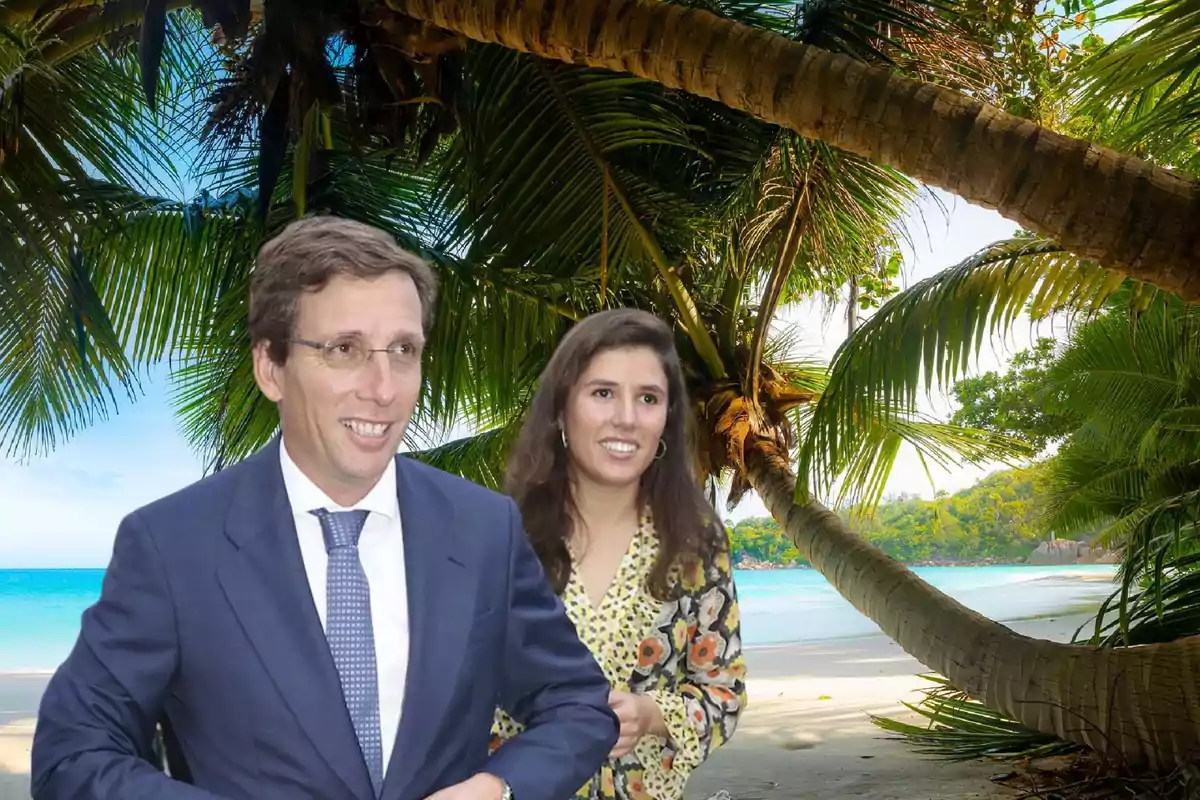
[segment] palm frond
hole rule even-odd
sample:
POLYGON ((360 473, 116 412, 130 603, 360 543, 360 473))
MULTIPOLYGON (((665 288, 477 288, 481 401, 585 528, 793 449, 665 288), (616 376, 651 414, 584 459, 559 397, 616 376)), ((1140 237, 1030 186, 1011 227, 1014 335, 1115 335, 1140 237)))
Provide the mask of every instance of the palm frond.
POLYGON ((445 168, 466 180, 445 180, 454 187, 447 203, 458 211, 461 224, 459 240, 467 247, 467 260, 563 278, 569 276, 593 281, 597 306, 609 291, 620 292, 631 279, 657 283, 662 293, 662 312, 680 321, 710 370, 720 376, 724 367, 687 286, 677 269, 705 216, 684 174, 665 167, 678 164, 683 153, 691 161, 707 157, 691 139, 684 106, 661 86, 625 75, 551 63, 494 47, 475 49, 468 64, 473 80, 466 95, 462 133, 445 168))
POLYGON ((131 399, 138 383, 95 283, 91 261, 80 246, 75 225, 48 231, 30 219, 22 229, 23 237, 0 249, 0 370, 0 448, 18 459, 50 452, 57 443, 98 420, 104 419, 116 406, 119 394, 131 399))
MULTIPOLYGON (((274 436, 279 424, 277 407, 259 392, 254 376, 250 340, 243 311, 229 294, 214 316, 211 332, 207 336, 203 347, 196 347, 171 374, 172 398, 184 437, 203 460, 205 471, 217 471, 250 455, 262 447, 274 436)), ((244 280, 239 288, 247 288, 244 280)))
POLYGON ((523 415, 516 415, 503 426, 422 450, 410 451, 410 456, 429 465, 462 477, 497 491, 503 491, 505 483, 505 461, 509 447, 516 437, 524 420, 523 415))
POLYGON ((893 411, 881 418, 865 420, 837 472, 822 473, 819 468, 809 480, 823 492, 838 488, 832 504, 837 507, 853 506, 858 514, 869 514, 878 506, 902 445, 914 447, 932 487, 934 481, 928 465, 934 464, 948 471, 964 463, 978 464, 994 461, 1011 462, 1032 454, 1025 443, 994 432, 942 423, 913 412, 904 414, 893 411))
POLYGON ((1162 562, 1156 565, 1161 579, 1133 592, 1124 584, 1108 597, 1091 625, 1083 627, 1076 635, 1076 640, 1103 647, 1132 646, 1173 641, 1183 637, 1200 635, 1200 554, 1193 551, 1164 556, 1162 562))
POLYGON ((536 382, 562 336, 591 299, 593 287, 589 281, 533 275, 526 277, 518 273, 443 257, 438 260, 442 279, 437 308, 437 323, 429 341, 420 413, 431 422, 448 425, 463 419, 480 428, 496 426, 524 410, 536 382))
POLYGON ((747 274, 746 289, 760 295, 757 320, 751 343, 750 364, 760 363, 763 341, 778 307, 820 293, 831 296, 850 279, 873 269, 880 244, 903 237, 901 220, 917 189, 906 177, 819 142, 782 134, 771 156, 765 161, 753 208, 739 221, 741 254, 747 274))
POLYGON ((151 193, 161 192, 175 175, 171 136, 142 101, 136 55, 127 49, 91 48, 70 59, 56 63, 48 61, 45 51, 49 42, 37 26, 0 27, 0 95, 0 149, 6 153, 0 172, 12 182, 9 189, 28 199, 35 194, 52 193, 58 180, 82 181, 95 178, 151 193))
POLYGON ((1193 169, 1199 164, 1195 136, 1200 128, 1200 4, 1196 0, 1144 0, 1112 12, 1105 21, 1112 22, 1139 21, 1131 30, 1103 48, 1085 63, 1073 78, 1080 113, 1106 125, 1106 139, 1121 149, 1138 149, 1170 165, 1193 169))
POLYGON ((111 308, 117 333, 134 362, 148 364, 184 351, 209 333, 213 310, 245 275, 253 261, 259 233, 250 222, 254 197, 238 192, 216 198, 206 193, 187 203, 132 195, 120 187, 112 187, 106 199, 119 212, 97 217, 82 235, 81 246, 94 264, 95 278, 107 308, 111 308))
POLYGON ((1122 277, 1064 252, 1061 247, 1042 239, 1018 239, 997 243, 959 265, 920 282, 890 300, 872 318, 858 328, 838 350, 831 365, 829 385, 816 408, 809 434, 801 450, 797 495, 803 497, 809 490, 810 476, 835 476, 854 458, 856 438, 868 420, 886 421, 897 414, 915 411, 919 389, 929 392, 935 381, 943 387, 966 370, 987 336, 1008 329, 1023 310, 1036 319, 1063 310, 1094 311, 1122 285, 1122 277))
POLYGON ((1195 489, 1200 478, 1200 427, 1196 423, 1200 413, 1200 315, 1191 307, 1169 296, 1136 314, 1123 304, 1080 327, 1049 374, 1069 403, 1087 413, 1081 426, 1050 459, 1042 511, 1043 523, 1059 533, 1093 539, 1124 554, 1120 575, 1126 588, 1143 579, 1154 585, 1161 577, 1157 568, 1162 559, 1193 547, 1200 515, 1200 493, 1195 489))
POLYGON ((1038 758, 1078 751, 1078 745, 1030 729, 996 712, 954 688, 943 677, 933 674, 920 676, 935 685, 922 691, 924 698, 917 703, 902 703, 906 708, 927 720, 925 725, 917 725, 882 716, 871 715, 872 722, 878 727, 902 738, 916 750, 949 761, 968 761, 989 758, 1038 758))
POLYGON ((129 399, 137 392, 136 368, 199 348, 205 353, 215 311, 232 294, 238 313, 244 314, 241 294, 258 236, 245 226, 245 198, 203 198, 188 204, 139 195, 129 189, 90 182, 80 189, 79 216, 67 222, 64 231, 46 237, 0 290, 0 323, 13 330, 4 340, 12 348, 0 382, 5 437, 11 447, 26 453, 45 453, 62 440, 116 408, 118 388, 129 399))
POLYGON ((614 287, 621 283, 620 266, 642 258, 637 219, 622 209, 622 198, 635 214, 653 209, 661 222, 655 233, 661 242, 681 233, 685 239, 696 209, 682 197, 642 181, 620 158, 652 146, 692 148, 678 112, 665 89, 643 80, 601 71, 554 65, 491 46, 472 54, 470 65, 474 80, 469 93, 463 132, 444 168, 469 178, 470 183, 454 188, 452 205, 461 209, 462 237, 469 237, 471 260, 502 257, 504 263, 550 274, 589 275, 599 284, 603 255, 615 266, 608 279, 614 287))

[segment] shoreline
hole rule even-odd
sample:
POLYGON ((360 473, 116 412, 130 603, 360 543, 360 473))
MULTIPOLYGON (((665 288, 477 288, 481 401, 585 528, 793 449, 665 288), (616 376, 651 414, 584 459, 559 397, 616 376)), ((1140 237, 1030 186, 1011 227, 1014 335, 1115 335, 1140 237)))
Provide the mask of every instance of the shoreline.
MULTIPOLYGON (((1066 632, 1066 637, 1060 640, 1069 643, 1071 637, 1080 626, 1093 627, 1099 608, 1093 604, 1079 604, 1057 610, 1008 619, 992 619, 1003 626, 1014 629, 1031 625, 1036 626, 1042 624, 1055 623, 1054 633, 1066 632), (1077 622, 1076 627, 1067 632, 1059 626, 1064 625, 1068 620, 1077 622)), ((817 647, 825 647, 862 642, 878 638, 891 639, 884 633, 875 631, 864 633, 854 633, 841 636, 832 636, 815 639, 749 644, 743 643, 743 652, 766 650, 817 647)), ((0 678, 5 674, 0 670, 0 678)))
MULTIPOLYGON (((1027 559, 1015 560, 983 560, 974 561, 928 561, 910 562, 896 561, 907 569, 932 567, 941 568, 975 568, 997 566, 1026 567, 1043 569, 1050 568, 1061 569, 1083 567, 1118 567, 1120 563, 1096 562, 1084 562, 1061 564, 1030 564, 1027 559)), ((770 562, 752 561, 748 563, 734 563, 734 569, 743 571, 816 570, 811 564, 785 564, 770 562)))

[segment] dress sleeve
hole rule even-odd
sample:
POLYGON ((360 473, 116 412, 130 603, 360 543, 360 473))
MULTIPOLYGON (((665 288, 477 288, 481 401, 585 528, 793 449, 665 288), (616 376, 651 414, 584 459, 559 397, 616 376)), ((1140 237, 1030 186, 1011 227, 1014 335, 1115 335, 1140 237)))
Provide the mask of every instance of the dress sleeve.
POLYGON ((685 777, 732 736, 738 720, 746 705, 745 670, 740 632, 740 615, 729 555, 726 551, 718 554, 709 564, 696 566, 694 574, 684 579, 684 589, 693 597, 687 623, 686 652, 680 660, 681 675, 673 690, 661 689, 647 692, 657 702, 669 735, 655 766, 685 777))

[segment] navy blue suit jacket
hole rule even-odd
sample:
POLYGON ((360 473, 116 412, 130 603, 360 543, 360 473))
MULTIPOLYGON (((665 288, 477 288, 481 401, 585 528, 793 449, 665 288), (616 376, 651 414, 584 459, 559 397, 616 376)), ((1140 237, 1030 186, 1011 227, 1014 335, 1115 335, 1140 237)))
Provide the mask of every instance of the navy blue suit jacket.
MULTIPOLYGON (((35 800, 373 800, 373 793, 308 585, 279 464, 279 439, 249 459, 128 515, 120 525, 100 598, 84 615, 77 643, 48 685, 41 704, 32 753, 32 790, 35 800), (171 779, 151 761, 154 726, 165 712, 191 772, 191 785, 171 779)), ((606 705, 609 685, 565 614, 528 543, 511 499, 401 456, 397 461, 397 482, 403 527, 410 626, 410 657, 401 721, 383 787, 382 800, 417 800, 484 770, 506 779, 518 800, 565 800, 595 772, 617 740, 618 722, 606 705), (508 707, 531 728, 488 759, 488 743, 495 706, 508 707)))

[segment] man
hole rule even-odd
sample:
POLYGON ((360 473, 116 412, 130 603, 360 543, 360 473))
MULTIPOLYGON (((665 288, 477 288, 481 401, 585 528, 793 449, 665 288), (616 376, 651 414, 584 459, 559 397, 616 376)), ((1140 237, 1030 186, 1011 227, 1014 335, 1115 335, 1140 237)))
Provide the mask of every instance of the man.
POLYGON ((431 324, 435 282, 428 266, 373 228, 328 217, 295 222, 262 249, 252 280, 248 314, 256 382, 281 413, 281 436, 259 454, 126 516, 119 528, 99 601, 84 614, 78 642, 44 694, 31 757, 34 800, 253 800, 309 798, 320 800, 563 800, 594 774, 617 740, 618 723, 607 705, 609 686, 544 578, 510 499, 395 454, 418 399, 422 346, 431 324), (178 782, 149 762, 155 723, 166 715, 192 782, 178 782), (489 736, 496 704, 515 710, 530 726, 526 733, 488 760, 489 736))

